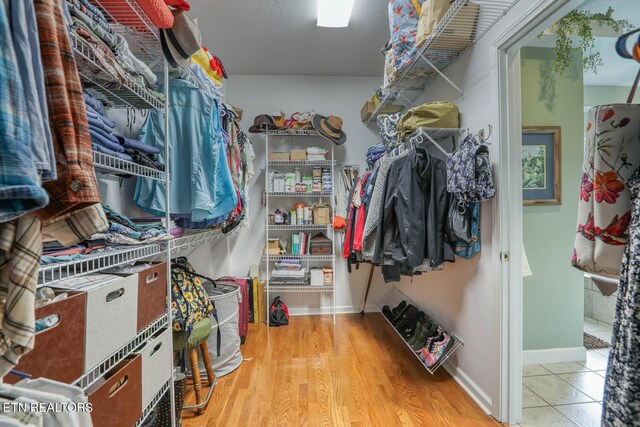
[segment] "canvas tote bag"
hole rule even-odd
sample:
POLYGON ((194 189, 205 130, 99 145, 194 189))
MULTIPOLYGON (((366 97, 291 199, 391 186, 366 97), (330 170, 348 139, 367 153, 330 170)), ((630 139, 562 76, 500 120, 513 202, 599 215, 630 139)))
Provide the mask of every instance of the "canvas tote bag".
POLYGON ((640 105, 632 105, 632 95, 626 104, 618 104, 598 106, 591 109, 588 114, 587 133, 585 142, 583 170, 580 187, 578 211, 578 224, 572 261, 573 266, 583 271, 608 276, 619 276, 624 249, 628 239, 631 210, 631 195, 626 182, 640 165, 640 105))
POLYGON ((450 102, 442 102, 438 101, 436 102, 426 103, 420 106, 414 108, 407 111, 398 124, 399 137, 402 141, 419 127, 438 128, 459 128, 459 114, 457 106, 450 102))
POLYGON ((419 47, 423 44, 450 8, 451 0, 426 0, 423 4, 422 10, 418 24, 416 40, 416 46, 419 47))

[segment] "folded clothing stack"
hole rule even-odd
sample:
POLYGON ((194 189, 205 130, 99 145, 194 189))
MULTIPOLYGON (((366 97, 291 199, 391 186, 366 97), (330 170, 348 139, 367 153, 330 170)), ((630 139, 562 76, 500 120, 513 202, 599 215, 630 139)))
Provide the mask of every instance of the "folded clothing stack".
POLYGON ((87 0, 67 0, 66 4, 71 19, 69 23, 71 31, 84 40, 94 52, 94 56, 99 63, 95 64, 89 61, 85 64, 95 76, 103 80, 123 83, 127 80, 131 80, 147 88, 148 92, 157 97, 163 96, 155 91, 157 81, 157 77, 147 65, 132 54, 127 41, 115 31, 102 12, 87 0))
POLYGON ((145 144, 140 141, 114 134, 113 131, 116 127, 116 123, 106 117, 105 109, 102 103, 85 91, 84 97, 89 127, 89 131, 92 141, 93 150, 124 160, 130 161, 148 167, 159 170, 164 171, 165 166, 157 161, 157 157, 160 152, 159 148, 145 144))
POLYGON ((322 161, 326 160, 326 156, 328 152, 329 151, 320 147, 310 147, 306 149, 307 156, 307 160, 310 161, 322 161))
POLYGON ((167 232, 160 219, 154 219, 150 221, 146 218, 139 222, 133 221, 124 215, 117 212, 107 205, 103 206, 109 225, 107 229, 95 234, 88 239, 73 246, 66 247, 55 241, 48 241, 43 244, 43 256, 41 261, 43 265, 80 260, 88 255, 116 250, 128 246, 145 244, 173 239, 172 235, 167 232))

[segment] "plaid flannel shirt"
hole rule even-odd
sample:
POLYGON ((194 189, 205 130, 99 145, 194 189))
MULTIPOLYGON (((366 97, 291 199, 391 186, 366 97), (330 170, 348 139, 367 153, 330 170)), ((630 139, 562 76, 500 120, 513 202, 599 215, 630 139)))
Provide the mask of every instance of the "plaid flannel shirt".
POLYGON ((56 181, 47 182, 44 186, 50 197, 49 205, 38 211, 47 235, 65 245, 71 245, 107 228, 108 224, 100 203, 100 196, 94 174, 91 142, 81 84, 60 0, 34 0, 39 34, 50 122, 56 158, 58 177, 56 181))
POLYGON ((42 244, 41 221, 35 214, 27 214, 12 221, 0 224, 0 306, 2 307, 0 329, 0 379, 17 364, 20 356, 33 348, 35 336, 35 294, 37 283, 37 277, 42 251, 42 244))

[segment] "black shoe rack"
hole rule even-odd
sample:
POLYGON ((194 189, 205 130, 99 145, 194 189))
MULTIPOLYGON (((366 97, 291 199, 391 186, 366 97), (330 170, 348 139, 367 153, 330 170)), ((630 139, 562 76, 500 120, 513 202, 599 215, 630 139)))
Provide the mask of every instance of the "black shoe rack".
POLYGON ((446 332, 450 336, 452 341, 448 346, 440 359, 433 366, 429 367, 420 359, 419 355, 415 352, 404 338, 396 329, 382 312, 382 308, 386 305, 392 309, 397 306, 404 300, 408 306, 410 304, 420 309, 420 306, 408 297, 395 287, 376 303, 377 308, 389 325, 407 347, 412 354, 417 358, 420 363, 429 373, 434 374, 444 363, 447 359, 463 346, 463 342, 456 336, 445 329, 438 325, 442 331, 446 332))

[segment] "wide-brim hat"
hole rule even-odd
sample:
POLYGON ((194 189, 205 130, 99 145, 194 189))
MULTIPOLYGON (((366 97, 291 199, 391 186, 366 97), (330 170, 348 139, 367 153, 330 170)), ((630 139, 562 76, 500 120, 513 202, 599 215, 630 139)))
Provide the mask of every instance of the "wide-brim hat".
POLYGON ((339 146, 346 142, 346 135, 342 128, 343 122, 340 117, 331 115, 327 117, 317 114, 312 119, 313 127, 325 138, 330 140, 339 146))
POLYGON ((164 29, 160 31, 162 49, 164 54, 171 66, 175 68, 180 67, 185 69, 189 69, 191 62, 190 58, 194 54, 201 48, 202 42, 202 35, 195 22, 191 19, 187 13, 182 10, 172 10, 174 18, 174 23, 172 27, 168 29, 164 29))
POLYGON ((247 130, 251 133, 260 133, 266 130, 276 130, 277 128, 274 119, 269 115, 263 114, 255 117, 254 120, 254 124, 247 130))

